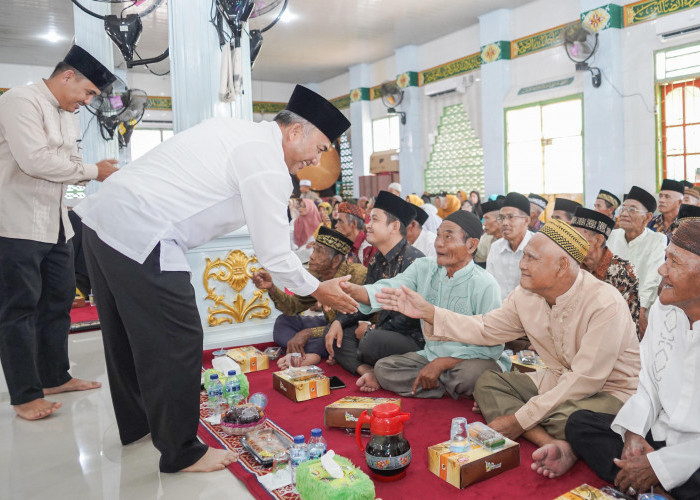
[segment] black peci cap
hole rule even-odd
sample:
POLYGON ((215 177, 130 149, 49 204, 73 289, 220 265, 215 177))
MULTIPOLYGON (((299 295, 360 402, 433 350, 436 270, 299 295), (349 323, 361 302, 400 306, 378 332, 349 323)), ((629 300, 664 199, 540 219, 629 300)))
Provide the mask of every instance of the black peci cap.
POLYGON ((292 94, 286 107, 286 109, 302 117, 310 122, 320 130, 331 142, 335 141, 338 137, 350 127, 350 123, 340 110, 323 97, 309 89, 297 84, 292 94))
POLYGON ((379 192, 373 208, 382 210, 396 217, 407 227, 415 217, 416 213, 412 204, 393 194, 383 190, 379 192))
POLYGON ((74 68, 93 83, 99 89, 103 89, 117 80, 116 76, 111 72, 101 63, 87 51, 78 45, 73 45, 62 62, 74 68))

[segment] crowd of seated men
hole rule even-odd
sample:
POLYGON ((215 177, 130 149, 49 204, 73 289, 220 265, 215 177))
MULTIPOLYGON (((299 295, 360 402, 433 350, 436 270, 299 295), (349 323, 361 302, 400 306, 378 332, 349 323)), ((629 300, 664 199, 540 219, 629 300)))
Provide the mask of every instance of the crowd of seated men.
MULTIPOLYGON (((551 479, 565 474, 578 460, 584 460, 599 476, 630 496, 649 491, 671 498, 697 498, 700 493, 700 224, 700 191, 689 183, 664 178, 658 197, 635 185, 622 198, 601 188, 591 210, 571 199, 510 192, 482 202, 478 191, 403 196, 397 182, 374 198, 350 202, 337 197, 319 205, 313 228, 299 224, 310 252, 309 270, 322 281, 350 274, 344 290, 360 304, 359 311, 350 315, 320 309, 312 298, 293 296, 276 287, 264 271, 255 277, 256 286, 267 291, 281 313, 274 326, 274 340, 290 353, 301 352, 304 364, 337 363, 358 377, 357 386, 366 393, 382 388, 405 397, 470 399, 491 427, 513 440, 522 436, 539 447, 533 454, 533 470, 551 479), (546 368, 525 374, 512 371, 508 349, 534 348, 546 368)), ((280 369, 289 366, 289 355, 279 359, 280 369)), ((314 203, 307 190, 302 204, 314 203)))

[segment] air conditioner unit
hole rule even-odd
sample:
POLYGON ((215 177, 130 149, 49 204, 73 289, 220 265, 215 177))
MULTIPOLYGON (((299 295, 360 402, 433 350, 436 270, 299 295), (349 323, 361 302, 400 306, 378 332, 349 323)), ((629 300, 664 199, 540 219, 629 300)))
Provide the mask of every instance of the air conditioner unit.
POLYGON ((455 92, 464 93, 474 83, 475 79, 474 74, 464 76, 451 78, 426 85, 424 88, 424 92, 426 96, 432 98, 455 92))
POLYGON ((676 14, 660 18, 655 21, 655 27, 657 36, 664 41, 691 33, 700 31, 700 18, 696 12, 682 12, 676 14))

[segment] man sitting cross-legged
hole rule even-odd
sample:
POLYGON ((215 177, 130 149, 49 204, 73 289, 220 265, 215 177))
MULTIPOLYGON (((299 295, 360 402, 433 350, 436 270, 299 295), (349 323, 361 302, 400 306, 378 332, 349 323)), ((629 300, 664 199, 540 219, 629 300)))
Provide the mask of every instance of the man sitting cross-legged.
MULTIPOLYGON (((418 293, 431 303, 465 315, 486 313, 500 306, 500 290, 494 277, 473 262, 473 255, 478 245, 483 229, 478 217, 466 211, 457 211, 447 217, 440 225, 435 242, 436 258, 419 258, 402 273, 390 279, 384 279, 367 286, 349 285, 345 290, 360 304, 360 311, 368 313, 381 309, 375 298, 375 294, 385 287, 399 287, 403 285, 418 293)), ((441 398, 446 392, 455 399, 472 396, 476 380, 487 369, 501 370, 497 362, 503 351, 503 344, 490 347, 472 345, 459 342, 426 341, 424 350, 393 355, 379 360, 372 371, 365 373, 357 383, 361 390, 368 392, 381 387, 404 396, 414 396, 424 398, 441 398)))
MULTIPOLYGON (((289 367, 289 353, 301 352, 303 365, 316 364, 329 356, 324 346, 323 334, 326 326, 336 318, 336 311, 331 309, 325 310, 323 316, 301 316, 300 313, 309 309, 317 303, 315 298, 310 296, 289 295, 274 285, 270 274, 264 269, 253 274, 253 282, 258 289, 266 290, 276 306, 282 313, 276 320, 273 329, 273 338, 276 344, 286 348, 287 355, 279 359, 278 366, 282 369, 289 367)), ((321 281, 351 275, 350 282, 360 285, 364 283, 367 269, 359 263, 348 263, 345 258, 354 243, 337 231, 321 226, 318 231, 308 265, 310 273, 321 281)))
MULTIPOLYGON (((568 418, 575 410, 586 409, 615 414, 637 388, 639 367, 639 344, 627 304, 618 291, 580 268, 588 247, 587 241, 564 221, 551 220, 526 245, 520 265, 522 283, 510 294, 501 307, 481 316, 466 316, 432 305, 411 289, 385 289, 375 297, 385 308, 423 319, 423 329, 427 340, 446 340, 485 345, 496 345, 526 334, 548 368, 525 374, 487 371, 477 381, 474 397, 490 426, 512 439, 522 436, 541 447, 533 453, 533 460, 552 477, 561 474, 564 466, 549 468, 553 455, 563 453, 564 428, 568 418)), ((568 447, 569 453, 558 458, 564 464, 577 460, 568 447)))
MULTIPOLYGON (((335 360, 348 371, 362 375, 371 369, 377 360, 393 354, 401 354, 422 349, 424 342, 419 321, 394 312, 382 311, 372 327, 365 322, 371 320, 373 316, 359 311, 352 315, 339 314, 336 320, 326 330, 325 345, 330 357, 335 360)), ((391 278, 404 271, 417 259, 423 257, 422 253, 406 241, 406 226, 415 218, 415 212, 411 204, 387 191, 380 191, 370 215, 370 220, 366 227, 368 241, 379 250, 370 260, 366 280, 367 285, 382 279, 391 278)))
POLYGON ((662 280, 662 291, 650 311, 648 328, 641 346, 641 370, 638 390, 625 404, 617 415, 584 411, 575 412, 566 424, 566 436, 575 453, 589 465, 601 478, 614 483, 622 491, 632 495, 653 489, 658 494, 662 489, 678 500, 700 498, 700 348, 700 218, 681 220, 666 251, 666 259, 659 269, 662 280))

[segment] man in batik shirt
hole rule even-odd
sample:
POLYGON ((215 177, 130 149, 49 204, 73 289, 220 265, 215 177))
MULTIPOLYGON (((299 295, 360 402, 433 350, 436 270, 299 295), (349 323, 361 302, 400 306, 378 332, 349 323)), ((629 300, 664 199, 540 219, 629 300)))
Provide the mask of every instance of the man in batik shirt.
POLYGON ((685 191, 685 187, 682 182, 670 179, 664 179, 661 186, 658 199, 658 208, 659 214, 653 217, 648 225, 649 229, 653 231, 663 233, 670 237, 674 229, 678 226, 677 219, 678 213, 685 191))

